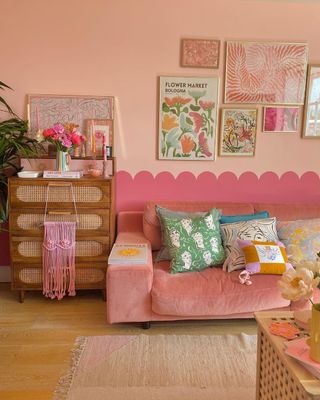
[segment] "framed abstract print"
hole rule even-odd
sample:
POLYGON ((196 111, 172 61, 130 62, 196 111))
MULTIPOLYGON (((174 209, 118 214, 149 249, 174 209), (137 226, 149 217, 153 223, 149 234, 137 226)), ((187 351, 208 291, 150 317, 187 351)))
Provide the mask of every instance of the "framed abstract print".
POLYGON ((219 66, 220 40, 208 39, 182 39, 181 44, 181 67, 202 68, 212 68, 217 69, 219 66))
POLYGON ((159 122, 158 153, 159 160, 215 160, 215 140, 217 120, 218 88, 218 78, 214 77, 160 77, 159 122))
POLYGON ((297 132, 298 128, 299 113, 300 109, 299 107, 284 107, 268 106, 264 108, 263 121, 262 132, 297 132))
POLYGON ((240 108, 236 109, 226 108, 221 109, 221 121, 220 144, 220 150, 219 152, 220 156, 254 156, 256 141, 257 119, 257 109, 248 109, 240 108))
POLYGON ((304 113, 303 129, 302 138, 320 138, 320 64, 316 65, 309 65, 308 70, 306 97, 304 113))
POLYGON ((35 136, 37 131, 51 127, 56 123, 68 123, 72 122, 78 125, 80 132, 84 134, 86 127, 86 119, 113 119, 114 107, 114 97, 108 96, 93 96, 85 95, 81 96, 63 95, 54 95, 30 94, 28 97, 28 109, 29 131, 30 135, 35 136))
POLYGON ((306 43, 257 42, 228 41, 226 45, 225 93, 225 103, 239 103, 299 105, 304 103, 304 99, 307 65, 308 47, 306 43))

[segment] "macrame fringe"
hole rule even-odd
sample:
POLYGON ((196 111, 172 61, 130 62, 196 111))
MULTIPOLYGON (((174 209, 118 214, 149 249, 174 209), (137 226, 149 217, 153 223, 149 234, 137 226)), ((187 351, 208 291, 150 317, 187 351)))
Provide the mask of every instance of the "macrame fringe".
POLYGON ((58 383, 53 395, 53 400, 66 400, 72 383, 75 372, 80 362, 83 351, 87 342, 87 337, 81 336, 76 338, 74 346, 71 352, 71 359, 70 366, 68 372, 59 379, 58 383))
POLYGON ((75 240, 76 222, 44 222, 44 231, 43 254, 42 260, 43 266, 43 295, 52 299, 56 298, 60 300, 66 295, 67 291, 70 297, 75 295, 75 240))

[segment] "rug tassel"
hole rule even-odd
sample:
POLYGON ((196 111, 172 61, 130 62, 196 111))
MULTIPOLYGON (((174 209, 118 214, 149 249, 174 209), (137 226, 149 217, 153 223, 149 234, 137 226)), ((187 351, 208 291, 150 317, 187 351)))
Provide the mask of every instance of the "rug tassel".
POLYGON ((75 342, 74 347, 71 351, 71 358, 70 367, 67 373, 59 379, 58 383, 53 395, 53 400, 66 400, 68 394, 72 383, 73 377, 78 366, 84 349, 87 341, 86 337, 81 336, 76 338, 75 342))

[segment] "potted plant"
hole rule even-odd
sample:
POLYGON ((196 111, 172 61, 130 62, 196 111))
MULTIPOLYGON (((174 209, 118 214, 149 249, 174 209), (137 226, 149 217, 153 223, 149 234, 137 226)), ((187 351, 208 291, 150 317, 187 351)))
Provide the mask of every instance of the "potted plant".
MULTIPOLYGON (((9 119, 0 121, 0 223, 1 223, 7 220, 7 187, 8 177, 17 173, 21 169, 19 163, 19 156, 28 157, 34 156, 38 154, 42 147, 38 142, 27 135, 28 129, 28 121, 23 120, 17 116, 2 96, 0 96, 0 105, 5 108, 0 110, 0 111, 8 113, 12 117, 9 119)), ((11 89, 8 85, 0 81, 0 90, 11 89)))

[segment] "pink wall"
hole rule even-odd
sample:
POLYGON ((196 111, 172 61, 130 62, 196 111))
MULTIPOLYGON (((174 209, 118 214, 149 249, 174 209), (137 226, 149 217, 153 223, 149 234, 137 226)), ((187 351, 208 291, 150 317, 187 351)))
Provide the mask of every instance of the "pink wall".
POLYGON ((220 94, 222 99, 224 56, 223 45, 219 70, 180 68, 179 63, 179 53, 180 39, 184 37, 210 37, 222 40, 237 39, 295 41, 306 41, 309 45, 309 59, 313 62, 320 62, 319 22, 320 3, 306 0, 232 0, 160 0, 24 0, 1 0, 1 14, 5 16, 0 25, 1 73, 0 80, 9 83, 16 91, 6 96, 20 115, 25 114, 25 94, 31 93, 85 94, 114 95, 117 99, 117 117, 116 150, 118 170, 125 170, 133 174, 145 169, 155 174, 165 170, 177 175, 185 170, 197 175, 204 171, 211 171, 218 175, 225 171, 231 171, 238 175, 246 171, 253 171, 259 175, 269 170, 281 174, 292 170, 300 175, 307 171, 319 171, 319 157, 320 141, 300 139, 300 133, 261 134, 261 107, 259 107, 259 128, 255 158, 218 157, 216 161, 191 162, 187 161, 156 161, 157 131, 157 78, 161 75, 220 75, 220 94))
MULTIPOLYGON (((261 107, 259 107, 258 133, 255 157, 217 157, 216 161, 156 161, 157 137, 157 84, 159 75, 202 76, 212 75, 220 77, 220 99, 223 93, 224 49, 223 44, 219 70, 210 70, 183 68, 179 66, 179 53, 180 39, 187 37, 217 38, 223 42, 230 39, 309 42, 309 61, 320 63, 319 21, 320 4, 310 0, 175 0, 1 0, 1 10, 2 20, 0 26, 1 79, 16 90, 6 94, 6 98, 19 115, 26 116, 26 93, 112 95, 116 96, 116 151, 118 174, 118 208, 130 207, 141 208, 143 201, 151 195, 174 197, 179 193, 187 196, 182 188, 189 184, 195 186, 194 193, 205 195, 208 178, 219 193, 219 176, 227 171, 231 173, 226 181, 240 190, 240 201, 255 196, 262 200, 306 200, 315 201, 319 200, 320 141, 300 139, 300 133, 266 134, 261 133, 261 107), (160 184, 164 180, 176 183, 169 192, 160 191, 153 186, 160 184), (273 172, 267 180, 258 178, 267 171, 273 172), (308 179, 301 176, 308 171, 312 172, 308 179), (140 175, 145 169, 153 175, 140 175), (163 175, 162 171, 170 171, 171 175, 163 175), (249 170, 251 174, 240 177, 249 170), (256 190, 252 191, 251 180, 256 190)), ((224 195, 218 194, 227 200, 236 199, 224 183, 224 195)))

